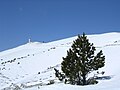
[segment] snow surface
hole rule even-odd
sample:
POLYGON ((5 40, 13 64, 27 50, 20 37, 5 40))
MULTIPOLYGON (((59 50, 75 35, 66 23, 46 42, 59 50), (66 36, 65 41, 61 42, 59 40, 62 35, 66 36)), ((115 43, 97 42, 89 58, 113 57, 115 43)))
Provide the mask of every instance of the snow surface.
POLYGON ((0 52, 0 90, 64 90, 91 90, 107 90, 105 89, 112 90, 120 90, 120 84, 119 86, 120 80, 120 67, 119 63, 120 63, 119 59, 120 53, 120 33, 118 33, 112 32, 114 33, 110 33, 91 35, 87 35, 91 43, 93 43, 97 50, 95 51, 97 52, 101 50, 103 50, 103 52, 106 58, 105 61, 105 67, 102 68, 98 71, 105 71, 105 74, 103 75, 101 80, 99 80, 99 83, 95 85, 81 86, 65 84, 61 82, 58 81, 54 74, 54 68, 60 69, 60 64, 62 61, 62 57, 65 57, 67 51, 71 46, 73 42, 77 37, 77 36, 61 40, 51 42, 47 43, 36 42, 32 42, 19 46, 15 48, 0 52), (48 85, 50 81, 53 81, 54 79, 55 84, 49 85, 48 85))

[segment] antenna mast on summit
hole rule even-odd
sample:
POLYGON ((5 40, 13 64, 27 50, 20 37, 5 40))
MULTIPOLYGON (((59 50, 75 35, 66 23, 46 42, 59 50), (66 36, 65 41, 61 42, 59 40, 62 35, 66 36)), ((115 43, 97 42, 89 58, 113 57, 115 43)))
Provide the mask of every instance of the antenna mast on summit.
POLYGON ((30 40, 29 38, 28 43, 31 43, 31 39, 30 40))

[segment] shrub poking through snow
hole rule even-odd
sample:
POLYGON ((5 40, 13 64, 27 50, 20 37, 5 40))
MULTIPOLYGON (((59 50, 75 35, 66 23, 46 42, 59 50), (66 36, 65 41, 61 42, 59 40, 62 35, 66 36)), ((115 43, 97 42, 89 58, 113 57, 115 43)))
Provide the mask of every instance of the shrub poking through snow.
POLYGON ((54 80, 50 80, 48 84, 46 85, 50 85, 55 83, 55 81, 54 80))
POLYGON ((65 79, 65 75, 60 72, 58 71, 60 70, 55 69, 57 68, 54 68, 55 72, 55 76, 61 81, 63 81, 65 79))

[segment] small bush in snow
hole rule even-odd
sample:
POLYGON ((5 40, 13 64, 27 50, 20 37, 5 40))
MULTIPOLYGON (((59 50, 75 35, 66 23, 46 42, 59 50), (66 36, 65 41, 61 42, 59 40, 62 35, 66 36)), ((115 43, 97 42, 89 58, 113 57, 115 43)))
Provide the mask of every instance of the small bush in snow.
POLYGON ((55 76, 61 81, 63 81, 65 79, 65 75, 60 72, 58 72, 60 71, 54 68, 55 72, 55 76))
POLYGON ((20 64, 20 62, 17 63, 20 64))
POLYGON ((40 74, 40 72, 37 73, 40 74))
POLYGON ((54 80, 50 80, 48 84, 46 85, 50 85, 55 83, 55 81, 54 80))

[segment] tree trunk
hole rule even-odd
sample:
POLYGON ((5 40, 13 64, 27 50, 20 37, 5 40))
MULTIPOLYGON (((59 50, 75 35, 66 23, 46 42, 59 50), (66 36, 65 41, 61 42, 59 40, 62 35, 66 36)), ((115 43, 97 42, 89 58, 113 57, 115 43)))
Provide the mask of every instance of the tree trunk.
POLYGON ((86 82, 86 75, 84 73, 83 78, 83 85, 84 85, 88 84, 86 82))

